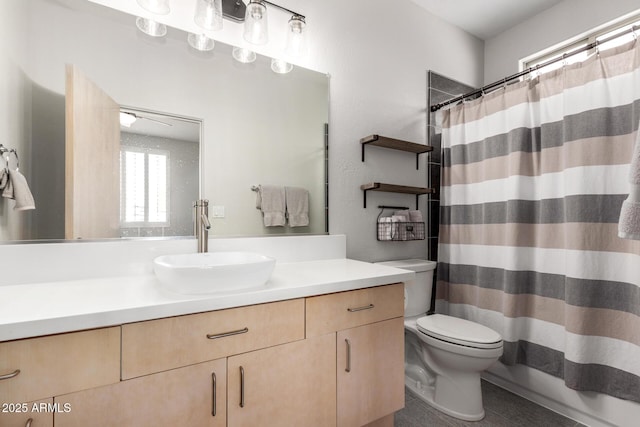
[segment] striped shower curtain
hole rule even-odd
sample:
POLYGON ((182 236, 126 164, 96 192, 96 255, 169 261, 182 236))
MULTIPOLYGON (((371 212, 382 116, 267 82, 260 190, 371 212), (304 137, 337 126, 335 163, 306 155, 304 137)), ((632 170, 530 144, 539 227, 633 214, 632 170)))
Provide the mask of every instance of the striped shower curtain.
POLYGON ((517 83, 443 112, 443 153, 436 311, 482 323, 501 333, 505 341, 503 364, 523 364, 564 379, 566 385, 572 389, 594 391, 640 402, 640 242, 617 238, 617 226, 621 205, 629 191, 628 172, 640 116, 640 43, 632 43, 599 53, 582 63, 571 65, 528 81, 517 83))

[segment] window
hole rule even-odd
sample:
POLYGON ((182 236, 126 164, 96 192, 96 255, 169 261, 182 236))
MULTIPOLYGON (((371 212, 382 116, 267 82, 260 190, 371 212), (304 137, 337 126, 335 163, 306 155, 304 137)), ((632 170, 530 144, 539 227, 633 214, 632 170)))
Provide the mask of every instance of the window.
POLYGON ((121 151, 121 227, 169 227, 168 207, 169 203, 169 176, 168 172, 169 162, 169 153, 165 151, 122 146, 121 151))
MULTIPOLYGON (((565 54, 588 45, 597 41, 600 42, 614 35, 627 32, 626 33, 605 43, 599 44, 598 49, 602 51, 624 44, 634 39, 635 35, 631 32, 631 28, 635 25, 640 25, 640 16, 637 12, 632 16, 621 19, 594 30, 585 35, 545 50, 519 61, 522 71, 553 59, 560 58, 565 54)), ((594 53, 594 48, 568 57, 563 61, 558 61, 541 68, 532 74, 536 75, 544 73, 560 68, 565 64, 570 64, 584 60, 594 53)))

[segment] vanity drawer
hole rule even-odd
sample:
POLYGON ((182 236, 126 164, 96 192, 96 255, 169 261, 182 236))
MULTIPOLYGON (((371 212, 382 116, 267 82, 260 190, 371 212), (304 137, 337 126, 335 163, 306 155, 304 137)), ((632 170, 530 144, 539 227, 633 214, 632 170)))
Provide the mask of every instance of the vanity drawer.
POLYGON ((120 364, 120 327, 108 328, 28 339, 0 343, 0 376, 12 376, 0 381, 0 402, 27 402, 52 397, 57 395, 119 382, 120 364))
POLYGON ((122 325, 122 380, 202 362, 288 342, 304 339, 304 299, 293 300, 249 306, 122 325))
POLYGON ((399 283, 390 285, 375 287, 312 297, 306 299, 306 337, 321 335, 397 317, 404 317, 404 283, 399 283))

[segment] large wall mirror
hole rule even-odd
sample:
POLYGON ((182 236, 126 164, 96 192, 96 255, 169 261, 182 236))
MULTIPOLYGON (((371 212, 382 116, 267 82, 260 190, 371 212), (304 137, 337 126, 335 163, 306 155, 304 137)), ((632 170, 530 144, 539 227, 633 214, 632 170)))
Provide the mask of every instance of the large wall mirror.
MULTIPOLYGON (((188 46, 186 33, 170 27, 166 37, 156 40, 137 31, 133 16, 83 0, 1 0, 0 15, 0 144, 17 150, 20 157, 20 172, 25 175, 36 203, 35 211, 13 211, 14 201, 0 197, 0 242, 36 240, 163 237, 192 235, 192 201, 199 197, 209 199, 213 236, 247 236, 300 233, 321 234, 327 231, 326 202, 326 131, 328 124, 329 76, 297 67, 282 76, 271 71, 270 58, 260 57, 251 65, 234 62, 230 46, 217 42, 214 51, 203 53, 188 46), (114 107, 101 107, 100 114, 109 109, 109 117, 132 116, 137 120, 128 127, 117 122, 118 153, 103 154, 97 142, 95 122, 81 115, 69 118, 69 69, 76 70, 114 102, 114 107), (252 188, 262 185, 286 186, 306 189, 309 193, 309 225, 265 227, 252 188), (88 213, 110 215, 105 224, 112 234, 90 231, 70 232, 70 212, 75 219, 88 213), (72 165, 68 144, 69 135, 86 146, 88 154, 72 165), (88 201, 69 199, 70 181, 88 188, 88 201), (102 171, 105 156, 111 158, 113 174, 102 171), (107 187, 116 188, 117 196, 106 197, 107 187)), ((87 112, 82 103, 74 107, 76 111, 87 112)), ((99 128, 105 127, 105 119, 99 119, 99 128)), ((89 216, 92 225, 100 221, 89 216)))

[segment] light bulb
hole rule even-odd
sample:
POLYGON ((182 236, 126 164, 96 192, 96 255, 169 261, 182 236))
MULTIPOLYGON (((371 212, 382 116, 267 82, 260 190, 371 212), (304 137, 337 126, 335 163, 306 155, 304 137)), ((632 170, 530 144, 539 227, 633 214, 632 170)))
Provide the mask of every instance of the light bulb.
POLYGON ((253 63, 256 59, 256 53, 246 48, 234 47, 232 54, 233 58, 239 62, 244 63, 253 63))
POLYGON ((213 39, 210 38, 204 34, 197 34, 189 33, 187 40, 189 45, 195 49, 202 51, 209 51, 213 49, 215 44, 213 39))
POLYGON ((273 72, 280 74, 284 74, 288 73, 293 70, 293 65, 283 60, 274 58, 271 62, 271 68, 273 72))
POLYGON ((303 56, 306 52, 306 39, 304 29, 306 25, 305 18, 299 15, 295 15, 289 20, 288 24, 289 28, 287 32, 285 52, 288 56, 297 57, 303 56))
POLYGON ((267 10, 265 4, 262 0, 251 0, 246 9, 244 29, 243 35, 245 40, 252 44, 261 45, 266 44, 268 40, 267 10))
POLYGON ((136 18, 136 25, 139 30, 148 35, 154 37, 162 37, 167 34, 167 29, 165 25, 156 21, 140 17, 136 18))
POLYGON ((167 15, 170 11, 169 0, 137 0, 138 5, 147 11, 156 14, 167 15))
POLYGON ((221 30, 223 27, 223 23, 222 0, 197 0, 196 7, 196 11, 194 16, 194 20, 197 25, 204 29, 214 31, 221 30))

